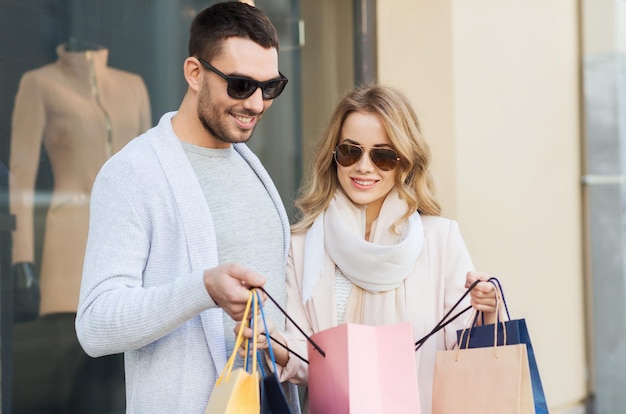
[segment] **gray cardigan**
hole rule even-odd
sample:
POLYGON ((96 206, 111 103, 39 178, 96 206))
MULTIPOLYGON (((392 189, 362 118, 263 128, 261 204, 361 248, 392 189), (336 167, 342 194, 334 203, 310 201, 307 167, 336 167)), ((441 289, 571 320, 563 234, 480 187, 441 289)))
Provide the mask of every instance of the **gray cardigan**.
MULTIPOLYGON (((132 141, 105 164, 96 178, 91 198, 89 231, 76 324, 77 336, 86 352, 93 357, 125 352, 127 413, 203 413, 215 381, 226 361, 222 312, 211 299, 203 284, 203 271, 218 264, 216 241, 211 214, 198 180, 171 125, 172 112, 164 115, 158 125, 132 141)), ((243 144, 235 144, 235 148, 257 173, 274 201, 284 227, 284 254, 286 259, 289 246, 289 222, 277 190, 257 157, 243 144)))

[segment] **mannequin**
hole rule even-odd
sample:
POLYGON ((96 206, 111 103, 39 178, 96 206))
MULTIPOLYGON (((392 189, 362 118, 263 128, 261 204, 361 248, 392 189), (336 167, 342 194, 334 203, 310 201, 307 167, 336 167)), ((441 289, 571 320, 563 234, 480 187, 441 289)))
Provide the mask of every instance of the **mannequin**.
POLYGON ((24 274, 27 282, 35 277, 34 211, 37 201, 36 181, 42 144, 49 159, 53 177, 53 186, 46 218, 39 281, 41 294, 40 317, 32 322, 15 325, 13 399, 15 411, 25 414, 45 412, 79 413, 88 412, 95 414, 115 411, 124 402, 123 365, 121 355, 108 358, 91 359, 80 349, 74 328, 88 228, 90 192, 97 173, 108 159, 131 140, 151 127, 150 104, 146 87, 141 76, 107 66, 108 50, 103 47, 73 40, 56 48, 58 60, 25 73, 21 79, 16 97, 12 120, 9 191, 11 212, 16 217, 16 227, 13 233, 12 263, 15 275, 24 274))
POLYGON ((100 50, 104 48, 104 47, 98 44, 79 38, 75 36, 71 36, 65 44, 65 50, 69 52, 85 52, 89 50, 95 51, 96 50, 100 50))
MULTIPOLYGON (((89 194, 96 175, 103 163, 130 140, 151 127, 151 116, 147 90, 143 81, 138 75, 107 67, 108 50, 104 48, 74 52, 67 51, 64 44, 56 47, 59 59, 55 62, 25 73, 20 82, 13 113, 10 164, 11 175, 10 188, 11 212, 16 216, 17 224, 13 236, 13 263, 18 271, 28 271, 34 264, 33 206, 35 201, 35 183, 42 142, 49 157, 54 178, 54 188, 47 216, 40 276, 41 294, 41 314, 76 311, 88 225, 89 194)), ((79 46, 75 41, 73 47, 79 46)))

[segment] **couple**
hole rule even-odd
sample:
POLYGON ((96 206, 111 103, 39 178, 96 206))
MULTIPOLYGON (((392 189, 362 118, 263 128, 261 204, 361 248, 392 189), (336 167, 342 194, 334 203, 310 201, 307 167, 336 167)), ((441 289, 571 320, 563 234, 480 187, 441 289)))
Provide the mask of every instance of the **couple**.
MULTIPOLYGON (((426 334, 475 279, 487 279, 489 275, 475 271, 456 222, 438 217, 441 208, 434 197, 430 173, 430 154, 409 101, 400 91, 382 86, 361 87, 350 92, 340 101, 322 138, 308 182, 296 204, 303 215, 291 230, 277 190, 257 157, 245 145, 260 118, 287 85, 287 78, 278 71, 278 35, 264 12, 240 1, 214 4, 198 14, 190 28, 189 55, 182 68, 189 87, 178 110, 164 115, 157 126, 132 141, 104 165, 95 182, 91 198, 90 225, 76 325, 78 338, 89 356, 125 353, 127 413, 204 413, 214 383, 234 346, 235 321, 242 317, 250 286, 264 286, 309 333, 345 322, 379 324, 412 321, 416 339, 426 334)), ((423 413, 430 413, 430 392, 436 350, 453 347, 459 322, 439 333, 416 353, 423 413)), ((295 384, 307 384, 306 366, 276 347, 281 380, 295 384)), ((268 305, 271 333, 298 349, 300 333, 291 334, 282 314, 268 305)), ((471 302, 476 309, 492 313, 496 308, 492 284, 482 283, 472 291, 471 302)), ((290 385, 288 397, 296 413, 300 410, 295 386, 290 385)))

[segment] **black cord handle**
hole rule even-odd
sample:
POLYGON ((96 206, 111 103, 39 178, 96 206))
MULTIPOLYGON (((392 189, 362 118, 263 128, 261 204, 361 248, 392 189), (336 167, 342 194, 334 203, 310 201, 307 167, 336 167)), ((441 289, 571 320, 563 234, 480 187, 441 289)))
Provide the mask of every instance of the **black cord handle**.
MULTIPOLYGON (((287 313, 267 292, 263 287, 258 287, 258 289, 262 290, 267 296, 278 308, 289 320, 302 334, 307 340, 314 348, 316 350, 324 357, 326 356, 325 352, 305 333, 287 313)), ((283 347, 295 355, 298 355, 284 345, 277 341, 283 347)), ((301 356, 300 359, 304 359, 301 356)))
POLYGON ((420 339, 415 343, 415 351, 419 350, 422 345, 426 342, 426 340, 463 314, 473 307, 469 306, 465 308, 449 319, 448 318, 452 313, 460 304, 463 300, 482 280, 476 280, 464 293, 461 297, 444 316, 435 326, 429 333, 420 339))
POLYGON ((264 332, 260 334, 267 336, 271 339, 272 343, 276 343, 277 344, 307 364, 309 364, 309 361, 288 347, 284 344, 277 340, 272 336, 264 332))
MULTIPOLYGON (((452 312, 456 309, 465 298, 482 280, 476 280, 464 293, 461 297, 435 326, 431 331, 419 340, 415 342, 415 351, 419 350, 424 343, 432 336, 472 308, 472 306, 467 307, 451 317, 452 312)), ((287 313, 267 291, 262 287, 256 287, 264 292, 267 297, 272 301, 285 316, 302 334, 313 347, 317 351, 324 357, 326 356, 324 351, 313 341, 287 313)), ((299 355, 284 344, 270 336, 270 339, 304 362, 308 364, 308 360, 299 355)), ((500 285, 499 280, 493 276, 489 281, 495 280, 500 285)), ((507 313, 508 315, 508 308, 506 308, 507 313)))

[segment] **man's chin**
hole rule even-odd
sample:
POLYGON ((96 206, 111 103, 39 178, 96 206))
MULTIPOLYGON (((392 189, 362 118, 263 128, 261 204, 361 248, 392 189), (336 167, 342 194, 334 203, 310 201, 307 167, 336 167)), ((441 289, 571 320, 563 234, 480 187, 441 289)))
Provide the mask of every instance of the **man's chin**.
POLYGON ((232 139, 228 142, 232 144, 241 143, 247 143, 250 139, 252 135, 253 134, 250 134, 248 135, 236 137, 232 137, 232 139))
POLYGON ((239 131, 236 133, 232 134, 227 138, 231 139, 230 143, 245 143, 249 141, 253 134, 253 129, 251 130, 239 131))
POLYGON ((218 128, 219 125, 214 125, 210 123, 204 118, 200 117, 199 119, 207 132, 217 140, 228 144, 245 143, 249 141, 254 131, 254 128, 248 129, 244 129, 233 127, 231 124, 230 128, 218 128))

